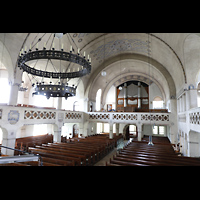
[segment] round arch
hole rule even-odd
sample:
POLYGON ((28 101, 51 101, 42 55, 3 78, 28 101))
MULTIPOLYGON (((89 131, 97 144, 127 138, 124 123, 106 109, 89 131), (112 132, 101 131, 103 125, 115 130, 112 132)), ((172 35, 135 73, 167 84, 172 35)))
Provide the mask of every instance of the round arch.
POLYGON ((130 138, 129 126, 132 125, 134 125, 136 128, 136 136, 133 138, 137 138, 138 136, 137 125, 135 124, 126 124, 123 128, 123 135, 125 136, 126 140, 129 140, 130 138))
POLYGON ((162 64, 155 60, 144 55, 132 53, 125 53, 127 54, 123 54, 109 58, 102 63, 98 68, 96 71, 94 71, 85 88, 87 92, 88 89, 88 95, 90 99, 92 95, 91 93, 94 91, 92 91, 92 87, 95 82, 96 79, 102 70, 104 70, 111 65, 119 61, 128 60, 132 59, 133 60, 138 60, 143 62, 148 63, 150 62, 152 66, 160 72, 164 77, 166 81, 169 88, 169 94, 170 98, 174 98, 176 95, 176 89, 174 81, 172 77, 165 67, 162 64))
POLYGON ((6 69, 8 72, 8 78, 9 82, 13 80, 14 78, 14 73, 12 60, 10 54, 7 49, 5 45, 0 41, 0 55, 3 55, 0 57, 2 57, 0 61, 0 70, 2 69, 6 69))
POLYGON ((102 104, 104 105, 106 100, 107 94, 108 93, 111 86, 113 85, 117 87, 117 86, 130 80, 132 80, 141 81, 147 84, 149 84, 149 82, 154 82, 159 88, 162 94, 164 102, 165 100, 166 102, 167 97, 166 93, 163 87, 162 86, 155 78, 151 77, 148 76, 141 73, 133 72, 135 73, 131 72, 133 73, 129 73, 123 74, 123 76, 121 79, 121 75, 117 76, 114 80, 111 80, 107 86, 105 88, 102 93, 102 104), (125 81, 124 78, 125 77, 131 77, 129 78, 131 79, 127 78, 125 81), (137 76, 137 78, 132 78, 135 76, 137 76))

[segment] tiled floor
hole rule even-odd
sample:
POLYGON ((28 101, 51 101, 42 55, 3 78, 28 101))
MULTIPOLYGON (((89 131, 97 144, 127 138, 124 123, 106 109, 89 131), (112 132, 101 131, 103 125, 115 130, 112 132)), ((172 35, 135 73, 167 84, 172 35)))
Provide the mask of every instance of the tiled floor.
POLYGON ((109 162, 111 157, 112 160, 114 154, 115 156, 117 151, 117 150, 124 147, 124 146, 128 141, 129 140, 125 140, 121 142, 117 147, 118 148, 114 148, 111 152, 98 162, 93 166, 106 166, 106 162, 109 162))

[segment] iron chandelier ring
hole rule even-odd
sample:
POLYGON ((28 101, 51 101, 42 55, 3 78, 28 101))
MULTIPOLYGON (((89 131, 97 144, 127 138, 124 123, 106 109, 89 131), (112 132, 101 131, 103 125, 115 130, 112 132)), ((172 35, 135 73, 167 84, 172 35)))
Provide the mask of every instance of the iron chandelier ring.
POLYGON ((84 58, 78 55, 68 52, 54 50, 50 50, 42 49, 44 50, 30 51, 28 52, 20 56, 19 55, 18 63, 18 67, 24 71, 30 74, 41 77, 48 78, 56 79, 60 78, 61 79, 72 78, 76 78, 84 76, 90 73, 91 71, 91 63, 84 58), (26 62, 34 60, 38 60, 41 59, 53 59, 66 61, 75 63, 80 65, 81 66, 79 71, 73 72, 52 72, 40 70, 34 68, 27 65, 26 62))
POLYGON ((36 85, 35 92, 31 95, 41 95, 46 96, 47 100, 48 99, 51 97, 65 97, 66 100, 68 97, 72 97, 76 95, 76 87, 72 87, 62 84, 64 85, 53 85, 49 84, 47 85, 43 85, 39 84, 41 85, 36 85))

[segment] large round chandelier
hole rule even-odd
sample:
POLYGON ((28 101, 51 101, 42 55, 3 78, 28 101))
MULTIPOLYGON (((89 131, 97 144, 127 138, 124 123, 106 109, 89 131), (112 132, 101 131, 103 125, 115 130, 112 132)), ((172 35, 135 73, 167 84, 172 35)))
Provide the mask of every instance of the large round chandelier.
MULTIPOLYGON (((38 82, 36 84, 32 84, 35 88, 33 95, 43 95, 47 97, 48 100, 51 97, 65 97, 65 99, 71 96, 76 96, 76 90, 77 86, 68 86, 68 83, 63 83, 65 82, 61 80, 69 80, 75 78, 79 78, 88 74, 91 72, 91 59, 88 54, 87 60, 85 53, 81 56, 80 49, 77 48, 77 54, 72 52, 75 50, 70 45, 70 51, 68 52, 64 51, 63 43, 59 51, 54 48, 54 43, 52 40, 51 44, 50 49, 46 49, 46 42, 41 50, 38 49, 38 44, 41 40, 41 37, 36 44, 37 45, 34 51, 30 44, 30 47, 28 51, 22 49, 20 52, 18 60, 18 65, 19 69, 32 75, 38 77, 42 77, 42 81, 45 78, 49 78, 50 81, 49 84, 44 84, 44 81, 38 82), (55 70, 54 72, 47 69, 47 67, 43 70, 30 66, 28 63, 32 61, 38 62, 38 60, 42 60, 42 61, 46 60, 48 66, 49 61, 55 60, 66 61, 72 63, 78 64, 79 67, 71 71, 72 72, 66 70, 62 71, 55 70), (57 79, 57 84, 52 84, 52 79, 57 79)), ((53 41, 56 36, 58 39, 62 38, 65 33, 54 33, 53 41)))
POLYGON ((72 87, 69 86, 64 84, 60 85, 53 85, 49 84, 51 85, 44 84, 46 85, 39 84, 35 89, 35 93, 34 91, 33 95, 42 95, 46 96, 47 100, 48 99, 51 97, 65 97, 66 101, 68 97, 71 97, 76 95, 76 87, 72 86, 72 87))

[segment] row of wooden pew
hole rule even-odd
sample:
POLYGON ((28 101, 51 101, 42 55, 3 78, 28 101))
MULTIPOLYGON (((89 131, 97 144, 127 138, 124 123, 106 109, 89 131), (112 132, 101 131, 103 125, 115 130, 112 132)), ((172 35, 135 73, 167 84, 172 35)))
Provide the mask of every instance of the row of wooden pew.
POLYGON ((149 146, 148 143, 147 138, 144 138, 144 140, 140 142, 138 141, 133 141, 126 146, 115 155, 114 154, 113 159, 110 159, 110 162, 106 162, 106 166, 200 166, 200 159, 198 158, 179 156, 175 152, 167 137, 166 138, 156 137, 157 136, 153 137, 153 146, 149 146))
MULTIPOLYGON (((40 145, 50 143, 54 142, 53 141, 53 135, 51 134, 44 134, 46 135, 41 135, 26 137, 18 138, 16 139, 15 148, 23 151, 28 151, 28 148, 31 147, 35 147, 36 145, 40 145)), ((21 153, 17 151, 16 150, 14 154, 16 155, 23 154, 21 153)))
POLYGON ((71 139, 65 143, 53 143, 43 144, 40 146, 36 145, 35 147, 29 147, 29 151, 32 153, 38 154, 42 156, 43 157, 41 158, 46 157, 59 160, 61 160, 69 162, 63 165, 67 166, 65 165, 78 166, 91 166, 93 165, 110 152, 115 146, 115 139, 109 139, 108 137, 99 135, 95 135, 95 136, 84 138, 75 138, 71 139))
MULTIPOLYGON (((113 139, 109 139, 109 135, 105 134, 106 135, 96 135, 85 138, 75 138, 68 140, 64 143, 63 142, 59 143, 54 143, 50 142, 45 144, 40 142, 38 143, 33 143, 34 145, 27 144, 29 153, 38 154, 42 157, 43 165, 46 166, 92 166, 110 152, 115 146, 117 142, 122 136, 117 136, 115 135, 113 139)), ((40 165, 40 162, 33 161, 29 162, 21 163, 16 163, 4 164, 4 166, 36 166, 40 165)), ((24 140, 25 138, 21 139, 24 140)))

